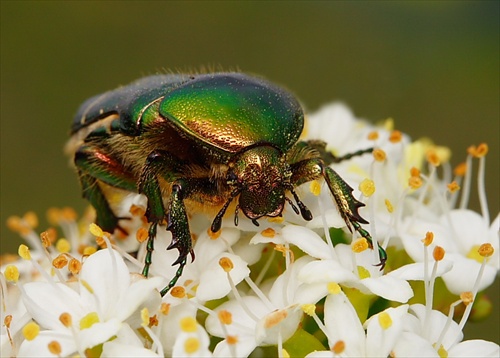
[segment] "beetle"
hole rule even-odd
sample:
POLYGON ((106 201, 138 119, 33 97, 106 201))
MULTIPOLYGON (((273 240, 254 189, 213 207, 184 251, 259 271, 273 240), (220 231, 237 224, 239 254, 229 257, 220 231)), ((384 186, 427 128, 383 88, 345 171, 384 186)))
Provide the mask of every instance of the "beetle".
MULTIPOLYGON (((168 249, 178 249, 178 259, 171 265, 179 265, 175 275, 161 293, 163 297, 173 286, 181 276, 189 255, 195 260, 187 214, 192 210, 205 210, 215 215, 210 228, 213 233, 220 231, 223 217, 231 204, 236 226, 240 211, 258 227, 260 217, 281 217, 286 203, 306 220, 312 220, 312 213, 303 203, 295 191, 296 187, 311 180, 324 179, 349 230, 354 230, 367 239, 373 249, 371 235, 360 225, 368 222, 358 214, 358 209, 365 205, 352 196, 352 189, 328 164, 371 152, 371 148, 337 158, 326 151, 326 144, 319 141, 298 141, 304 127, 304 111, 296 98, 289 92, 263 79, 237 72, 220 72, 204 74, 170 74, 149 76, 123 87, 92 97, 82 104, 73 120, 68 148, 80 180, 83 195, 97 211, 96 223, 105 231, 123 230, 119 220, 126 219, 115 214, 110 204, 110 190, 117 189, 144 194, 147 198, 146 217, 149 223, 146 258, 142 274, 148 276, 158 226, 166 221, 166 229, 173 235, 168 249)), ((380 267, 384 267, 387 256, 383 248, 379 247, 380 267)))

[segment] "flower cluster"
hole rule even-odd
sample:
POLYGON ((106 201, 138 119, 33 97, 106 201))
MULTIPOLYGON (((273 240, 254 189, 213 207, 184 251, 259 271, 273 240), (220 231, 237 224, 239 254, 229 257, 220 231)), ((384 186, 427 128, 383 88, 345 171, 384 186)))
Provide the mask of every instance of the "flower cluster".
POLYGON ((256 356, 359 357, 390 356, 394 357, 499 356, 499 345, 482 340, 463 340, 463 327, 468 320, 488 316, 492 303, 481 293, 494 282, 500 267, 498 230, 499 216, 490 222, 484 184, 486 144, 469 147, 466 162, 452 170, 449 161, 451 152, 426 140, 411 141, 409 137, 394 129, 390 119, 377 127, 357 118, 343 104, 331 104, 308 118, 303 140, 316 139, 327 143, 326 149, 338 158, 346 157, 333 168, 353 187, 355 197, 366 204, 359 213, 371 223, 365 226, 373 238, 373 251, 367 240, 349 232, 323 183, 314 181, 298 188, 301 199, 313 213, 314 219, 307 222, 290 210, 285 210, 283 217, 263 220, 258 228, 243 217, 236 228, 232 220, 224 220, 222 230, 214 234, 209 230, 210 218, 195 212, 189 220, 197 259, 187 265, 178 283, 162 298, 159 292, 176 273, 177 250, 167 250, 172 235, 159 228, 148 279, 140 274, 146 253, 147 223, 144 219, 145 198, 131 193, 123 202, 121 215, 133 218, 124 224, 130 235, 105 233, 93 223, 92 214, 85 214, 79 221, 72 209, 50 209, 48 215, 53 227, 37 235, 37 218, 33 213, 10 218, 7 224, 27 241, 29 246, 21 245, 17 256, 3 256, 1 263, 1 356, 108 356, 237 357, 256 356), (479 161, 478 184, 481 213, 468 210, 474 161, 479 161), (384 269, 379 268, 378 244, 387 250, 389 258, 384 269), (361 150, 374 147, 372 154, 361 150))

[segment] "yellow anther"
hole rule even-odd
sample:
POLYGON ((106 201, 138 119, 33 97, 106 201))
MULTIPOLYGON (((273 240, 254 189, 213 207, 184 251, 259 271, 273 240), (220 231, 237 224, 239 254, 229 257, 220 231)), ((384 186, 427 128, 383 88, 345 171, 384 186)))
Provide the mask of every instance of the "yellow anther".
POLYGON ((367 139, 370 140, 374 141, 378 139, 379 138, 379 134, 378 131, 373 131, 368 134, 367 139))
POLYGON ((454 168, 454 175, 457 176, 463 177, 466 174, 467 170, 467 166, 465 162, 463 162, 459 164, 454 168))
POLYGON ((380 149, 374 149, 372 154, 375 160, 375 161, 382 162, 386 160, 386 154, 384 150, 380 149))
POLYGON ((30 260, 31 258, 30 251, 27 245, 21 244, 19 247, 18 252, 19 256, 24 259, 26 260, 30 260))
POLYGON ((85 256, 89 256, 96 252, 97 250, 97 248, 93 246, 87 246, 83 248, 82 254, 85 256))
POLYGON ((421 173, 419 169, 415 167, 412 167, 410 170, 410 175, 413 177, 420 177, 421 173))
POLYGON ((307 315, 312 316, 315 314, 316 306, 313 304, 302 304, 301 307, 302 311, 307 314, 307 315))
POLYGON ((463 292, 460 294, 460 298, 462 301, 466 306, 473 302, 474 300, 474 296, 472 292, 468 291, 467 292, 463 292))
POLYGON ((276 246, 275 244, 274 250, 275 250, 282 253, 284 258, 287 254, 288 253, 290 257, 290 260, 293 264, 294 260, 294 254, 292 250, 281 244, 277 244, 276 246))
POLYGON ((371 276, 370 271, 365 268, 366 267, 361 266, 357 266, 358 276, 360 279, 364 279, 372 277, 371 276))
POLYGON ((384 200, 386 201, 384 201, 388 212, 393 214, 394 208, 391 202, 387 199, 384 200))
POLYGON ((209 229, 208 227, 207 232, 208 236, 209 234, 210 239, 215 240, 220 237, 221 233, 222 230, 218 230, 217 232, 213 232, 210 227, 209 229))
POLYGON ((172 288, 170 292, 171 295, 176 298, 183 298, 186 296, 186 292, 184 287, 180 286, 176 286, 172 288))
POLYGON ((310 191, 313 195, 318 196, 320 195, 321 191, 321 185, 319 181, 315 180, 314 180, 310 182, 310 191))
POLYGON ((179 322, 180 328, 183 332, 196 332, 197 328, 197 324, 196 319, 190 316, 185 316, 187 317, 183 317, 179 322))
POLYGON ((352 249, 352 251, 356 253, 360 253, 368 249, 369 247, 368 241, 363 237, 361 237, 353 242, 351 245, 352 249))
POLYGON ((338 294, 342 291, 340 286, 339 284, 334 282, 331 282, 327 284, 327 289, 330 294, 338 294))
POLYGON ((93 223, 89 225, 89 230, 91 234, 97 237, 102 237, 104 236, 104 232, 97 224, 93 223))
POLYGON ((61 211, 60 209, 55 207, 52 207, 47 210, 46 215, 47 219, 51 225, 58 225, 61 219, 61 211))
POLYGON ((488 152, 489 149, 487 144, 485 143, 480 143, 476 150, 475 157, 478 158, 484 157, 488 152))
POLYGON ((219 265, 222 267, 225 272, 230 272, 234 267, 234 265, 231 259, 227 257, 222 257, 219 261, 219 265))
POLYGON ((158 325, 159 323, 159 319, 158 321, 157 315, 153 315, 153 316, 149 318, 149 322, 148 326, 151 327, 159 326, 158 325))
POLYGON ((232 313, 226 310, 220 310, 218 313, 218 317, 220 322, 226 325, 228 325, 232 324, 232 313))
POLYGON ((64 238, 61 238, 57 241, 56 246, 56 250, 62 253, 67 253, 71 250, 71 246, 68 240, 64 238))
POLYGON ((341 340, 340 340, 336 342, 335 343, 331 348, 331 351, 337 355, 339 355, 344 352, 345 348, 345 342, 341 340))
POLYGON ((392 319, 388 313, 384 312, 383 312, 378 315, 378 320, 379 324, 383 329, 387 329, 391 327, 393 322, 392 323, 392 319))
POLYGON ((437 352, 440 358, 448 358, 448 353, 447 351, 442 344, 441 344, 439 348, 438 347, 437 352))
POLYGON ((433 232, 427 232, 424 239, 421 240, 425 246, 429 246, 433 241, 434 236, 433 232))
POLYGON ((494 250, 493 246, 489 243, 484 243, 486 244, 483 244, 479 247, 478 252, 482 257, 489 257, 493 255, 494 251, 494 250))
POLYGON ((64 326, 68 328, 71 327, 72 323, 72 317, 69 313, 65 312, 59 316, 59 320, 64 326))
POLYGON ((19 271, 16 265, 9 265, 7 266, 6 267, 4 273, 6 279, 10 282, 17 282, 19 278, 19 271))
POLYGON ((68 260, 65 254, 61 254, 54 258, 52 262, 52 266, 57 269, 61 269, 65 267, 67 265, 68 261, 68 260))
POLYGON ((145 214, 145 210, 143 207, 133 204, 132 204, 129 210, 129 213, 133 216, 137 217, 141 217, 145 214))
POLYGON ((272 228, 266 228, 265 230, 261 231, 261 235, 268 238, 274 238, 276 234, 276 231, 272 228))
POLYGON ((419 177, 415 176, 411 176, 408 181, 408 183, 409 187, 413 189, 417 189, 421 187, 423 183, 422 179, 419 177))
POLYGON ((12 320, 12 315, 6 315, 4 319, 4 324, 7 328, 11 328, 10 327, 12 320))
POLYGON ((226 341, 228 345, 234 345, 238 343, 238 336, 233 335, 229 335, 226 337, 226 341))
POLYGON ((36 214, 32 211, 27 211, 23 217, 23 221, 27 224, 26 225, 32 229, 36 228, 38 225, 38 218, 36 214))
POLYGON ((40 331, 40 329, 39 325, 34 322, 29 322, 23 327, 22 332, 25 338, 29 341, 30 341, 36 338, 38 335, 40 331))
POLYGON ((282 355, 280 355, 284 358, 289 358, 291 357, 287 350, 284 348, 282 348, 282 355))
POLYGON ((40 236, 42 243, 44 247, 48 247, 50 246, 56 241, 57 237, 57 232, 54 228, 50 228, 40 234, 40 236))
POLYGON ((440 247, 441 246, 436 246, 433 251, 433 257, 435 261, 440 261, 444 258, 445 254, 445 252, 444 248, 440 247))
POLYGON ((73 258, 69 261, 68 265, 68 269, 71 273, 75 275, 79 273, 81 269, 82 265, 80 261, 74 258, 73 258))
POLYGON ((284 221, 284 217, 282 216, 278 216, 276 217, 268 217, 267 220, 268 222, 275 223, 282 223, 284 221))
POLYGON ((141 321, 141 325, 144 326, 148 326, 149 322, 149 311, 145 306, 140 312, 141 321))
POLYGON ((140 243, 141 243, 147 240, 149 236, 148 230, 142 227, 136 231, 136 240, 140 243))
POLYGON ((62 348, 59 342, 55 341, 52 341, 48 343, 48 349, 50 353, 56 356, 60 356, 62 351, 62 348))
POLYGON ((190 337, 186 339, 184 343, 184 349, 187 354, 193 354, 198 351, 201 345, 201 344, 198 338, 194 337, 190 337))
POLYGON ((359 185, 359 189, 361 192, 365 197, 369 197, 373 195, 375 191, 375 185, 373 181, 373 180, 365 178, 359 185))
POLYGON ((83 317, 81 319, 79 323, 80 329, 81 330, 87 329, 91 327, 96 323, 100 322, 98 314, 95 312, 91 312, 89 313, 83 317))
POLYGON ((398 130, 394 130, 390 133, 389 140, 389 141, 393 143, 397 143, 401 141, 402 139, 402 133, 398 130))
POLYGON ((454 193, 461 189, 460 188, 460 187, 456 181, 450 182, 452 183, 447 184, 447 187, 450 193, 454 193))
POLYGON ((283 310, 276 310, 269 314, 267 316, 265 320, 264 326, 267 330, 275 326, 281 322, 286 318, 288 314, 286 310, 282 309, 283 310))
POLYGON ((164 315, 168 315, 170 310, 171 304, 167 303, 162 303, 160 306, 160 312, 164 315))
POLYGON ((437 167, 441 164, 440 160, 435 150, 429 150, 426 155, 426 158, 427 160, 432 166, 437 167))
POLYGON ((77 213, 76 212, 73 208, 69 207, 65 207, 63 208, 62 208, 61 212, 63 220, 68 221, 76 221, 77 217, 77 213))

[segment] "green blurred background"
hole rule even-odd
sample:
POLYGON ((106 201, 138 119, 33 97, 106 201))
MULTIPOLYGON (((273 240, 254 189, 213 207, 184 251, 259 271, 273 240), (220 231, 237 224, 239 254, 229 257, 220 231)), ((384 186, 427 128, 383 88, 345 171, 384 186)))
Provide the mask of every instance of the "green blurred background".
MULTIPOLYGON (((271 2, 146 2, 81 2, 1 1, 1 6, 1 251, 14 250, 21 241, 17 235, 6 230, 4 223, 8 216, 32 210, 39 214, 42 220, 40 229, 45 229, 44 212, 50 206, 72 206, 81 213, 86 204, 80 197, 79 185, 62 152, 72 117, 82 101, 91 96, 146 75, 167 69, 189 70, 203 65, 260 74, 291 89, 311 111, 332 100, 342 100, 352 108, 356 115, 375 121, 393 116, 398 128, 416 138, 427 136, 453 150, 452 164, 456 165, 464 160, 467 146, 484 142, 489 144, 486 184, 492 218, 499 212, 499 25, 500 2, 496 1, 441 1, 271 2)), ((488 290, 496 306, 493 315, 481 324, 468 324, 465 337, 499 341, 499 288, 497 284, 488 290)), ((473 189, 472 208, 478 209, 477 195, 473 189)))

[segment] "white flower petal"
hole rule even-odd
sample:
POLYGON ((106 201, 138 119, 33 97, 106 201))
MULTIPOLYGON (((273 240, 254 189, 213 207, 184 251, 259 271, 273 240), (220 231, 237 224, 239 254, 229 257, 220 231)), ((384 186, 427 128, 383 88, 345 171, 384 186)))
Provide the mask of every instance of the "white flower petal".
POLYGON ((147 279, 142 279, 131 284, 128 290, 121 296, 119 300, 113 308, 112 315, 120 320, 125 320, 147 300, 151 298, 153 295, 157 297, 158 303, 162 301, 160 295, 156 288, 161 285, 162 281, 163 281, 161 277, 155 277, 147 279))
POLYGON ((246 263, 239 257, 235 255, 227 253, 223 253, 216 257, 204 270, 200 277, 200 283, 197 289, 196 294, 197 299, 203 302, 214 299, 222 298, 230 292, 231 288, 227 275, 229 275, 222 268, 219 263, 219 259, 223 257, 229 258, 233 263, 233 267, 229 274, 235 286, 236 285, 249 275, 250 271, 248 268, 246 263))
POLYGON ((281 309, 271 312, 265 316, 257 323, 255 337, 256 341, 261 345, 276 345, 280 339, 284 342, 292 336, 298 328, 303 315, 302 310, 297 306, 291 306, 284 309, 281 309))
POLYGON ((91 348, 97 345, 105 342, 109 340, 118 333, 122 326, 122 322, 117 319, 111 319, 105 322, 100 322, 93 324, 90 328, 84 329, 80 331, 79 336, 78 343, 81 350, 83 351, 86 349, 91 348))
POLYGON ((101 357, 131 358, 140 357, 161 357, 157 354, 151 350, 140 346, 135 345, 127 344, 120 342, 111 341, 107 342, 103 345, 103 349, 101 357))
POLYGON ((437 352, 429 341, 423 338, 415 333, 411 332, 403 332, 396 343, 393 349, 394 356, 398 357, 419 358, 441 358, 437 352))
POLYGON ((331 260, 323 260, 319 261, 313 261, 304 266, 301 270, 298 277, 302 281, 308 283, 326 283, 333 282, 340 283, 357 280, 357 277, 350 271, 341 266, 337 261, 331 260))
POLYGON ((498 358, 500 355, 499 345, 495 343, 487 341, 481 340, 468 340, 457 344, 448 351, 448 355, 451 357, 461 357, 465 358, 472 357, 485 357, 498 358))
MULTIPOLYGON (((61 352, 60 356, 66 357, 76 353, 76 347, 74 338, 70 332, 65 333, 54 331, 42 331, 36 338, 30 341, 25 339, 21 344, 17 353, 17 357, 41 357, 45 358, 54 356, 48 349, 50 343, 54 341, 58 342, 61 348, 61 352)), ((3 357, 3 350, 2 355, 3 357)))
MULTIPOLYGON (((424 280, 424 270, 425 266, 423 262, 408 264, 388 273, 387 276, 389 276, 405 280, 424 280)), ((442 276, 444 273, 448 272, 452 269, 453 263, 449 260, 441 260, 438 264, 436 275, 438 277, 442 276)), ((427 266, 429 276, 431 275, 433 268, 434 262, 429 262, 427 266)))
POLYGON ((303 251, 311 256, 321 259, 327 259, 331 258, 330 250, 328 246, 324 240, 317 234, 313 231, 304 227, 300 226, 292 225, 286 225, 282 230, 282 234, 284 239, 288 242, 298 247, 303 251))
POLYGON ((403 324, 402 319, 407 315, 408 305, 403 305, 395 308, 389 308, 380 313, 373 316, 365 322, 364 326, 367 327, 367 331, 366 348, 368 356, 378 357, 379 356, 385 357, 389 356, 400 336, 403 331, 403 324), (382 313, 390 316, 391 324, 387 327, 382 327, 379 321, 379 318, 382 313))
POLYGON ((237 335, 233 338, 236 338, 237 342, 236 344, 228 344, 227 340, 223 340, 217 344, 214 350, 213 355, 215 357, 222 357, 226 358, 231 357, 248 357, 252 351, 256 348, 257 345, 254 336, 245 336, 241 337, 237 335))

